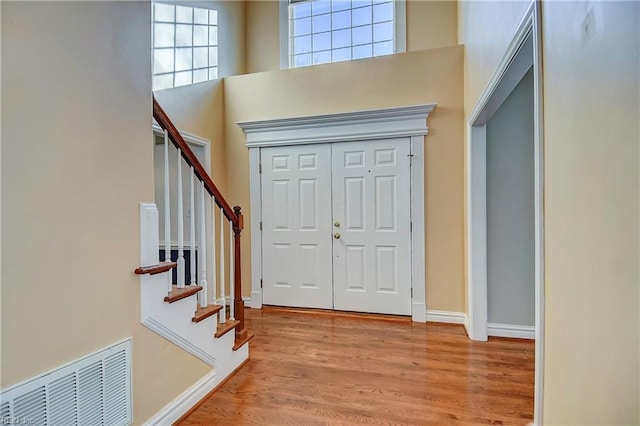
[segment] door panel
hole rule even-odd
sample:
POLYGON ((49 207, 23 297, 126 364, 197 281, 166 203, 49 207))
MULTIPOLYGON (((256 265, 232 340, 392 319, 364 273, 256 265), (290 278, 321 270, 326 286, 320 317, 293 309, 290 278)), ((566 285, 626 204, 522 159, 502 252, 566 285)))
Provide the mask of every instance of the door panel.
POLYGON ((333 241, 334 309, 341 310, 410 315, 411 311, 410 191, 409 140, 405 138, 377 141, 337 143, 332 145, 332 188, 334 232, 338 232, 341 236, 333 241))
POLYGON ((267 148, 262 150, 262 200, 263 222, 262 250, 263 254, 263 303, 285 306, 323 308, 331 309, 333 305, 332 297, 331 194, 331 177, 330 144, 267 148))
POLYGON ((389 140, 268 148, 262 149, 263 257, 263 304, 407 315, 411 314, 411 263, 409 138, 389 140))

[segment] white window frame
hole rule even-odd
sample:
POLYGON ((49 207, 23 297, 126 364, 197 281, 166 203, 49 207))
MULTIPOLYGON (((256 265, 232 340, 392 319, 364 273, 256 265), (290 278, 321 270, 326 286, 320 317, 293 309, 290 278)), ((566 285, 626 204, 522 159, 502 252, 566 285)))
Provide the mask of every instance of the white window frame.
POLYGON ((171 0, 154 0, 152 3, 152 18, 151 22, 152 32, 152 86, 154 91, 171 89, 219 79, 220 75, 219 52, 219 13, 218 9, 210 7, 197 5, 176 3, 171 0), (156 38, 155 29, 155 24, 172 24, 174 28, 174 43, 172 47, 156 47, 155 42, 156 38), (156 73, 155 64, 155 56, 156 50, 172 50, 174 58, 173 67, 173 71, 169 72, 156 73), (192 57, 191 68, 179 71, 176 71, 176 50, 182 48, 192 48, 192 57), (190 25, 192 28, 192 41, 190 46, 176 46, 176 33, 178 25, 190 25), (158 21, 156 18, 156 3, 174 7, 174 17, 173 21, 158 21), (194 61, 193 56, 196 48, 207 48, 207 67, 194 68, 194 61), (207 45, 194 45, 193 31, 196 26, 207 26, 207 45), (172 75, 172 86, 159 89, 154 88, 154 80, 156 76, 172 75), (185 22, 178 22, 176 14, 178 7, 191 8, 192 18, 191 23, 185 22), (187 71, 191 72, 191 83, 186 84, 176 85, 176 74, 187 71), (195 9, 207 10, 207 15, 208 19, 207 24, 196 23, 194 20, 195 9), (194 73, 201 70, 207 70, 207 79, 194 82, 194 73), (212 46, 210 32, 211 28, 215 28, 216 34, 216 44, 212 46), (216 65, 212 67, 210 57, 212 48, 215 48, 215 61, 216 65), (212 10, 216 16, 216 23, 212 25, 210 18, 212 10), (211 78, 211 71, 215 67, 215 78, 211 78))
MULTIPOLYGON (((280 42, 280 69, 287 69, 291 68, 289 64, 289 12, 289 0, 279 0, 280 42)), ((401 53, 406 52, 406 0, 394 0, 394 28, 395 32, 394 37, 395 53, 401 53)))

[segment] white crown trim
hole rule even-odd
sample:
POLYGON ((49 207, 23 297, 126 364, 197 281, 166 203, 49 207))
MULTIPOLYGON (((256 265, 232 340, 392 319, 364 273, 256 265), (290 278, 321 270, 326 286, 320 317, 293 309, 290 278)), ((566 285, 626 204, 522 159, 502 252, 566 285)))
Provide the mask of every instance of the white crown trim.
POLYGON ((437 104, 429 104, 372 110, 266 120, 245 121, 237 123, 247 134, 246 147, 258 147, 339 142, 358 140, 378 139, 394 137, 425 136, 428 132, 427 118, 437 104))

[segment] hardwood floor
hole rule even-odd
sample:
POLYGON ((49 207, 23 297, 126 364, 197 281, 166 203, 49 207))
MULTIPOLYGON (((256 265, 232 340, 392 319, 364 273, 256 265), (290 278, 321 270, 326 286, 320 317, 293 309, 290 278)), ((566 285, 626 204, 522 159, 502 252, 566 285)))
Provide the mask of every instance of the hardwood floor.
POLYGON ((468 340, 462 326, 432 323, 420 324, 401 318, 375 319, 321 312, 309 313, 274 309, 254 310, 246 309, 247 326, 255 335, 250 348, 250 361, 187 417, 179 425, 275 425, 378 424, 425 425, 526 425, 533 417, 534 369, 534 341, 492 338, 489 342, 473 342, 468 340))

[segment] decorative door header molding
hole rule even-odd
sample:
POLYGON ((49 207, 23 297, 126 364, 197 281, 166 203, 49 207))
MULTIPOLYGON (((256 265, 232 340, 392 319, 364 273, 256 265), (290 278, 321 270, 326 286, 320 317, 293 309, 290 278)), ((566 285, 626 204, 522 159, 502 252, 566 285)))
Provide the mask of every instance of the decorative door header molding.
POLYGON ((266 120, 237 122, 246 134, 246 146, 250 148, 273 146, 339 142, 397 137, 425 136, 428 132, 427 118, 437 105, 433 103, 429 104, 383 109, 289 118, 266 120))

